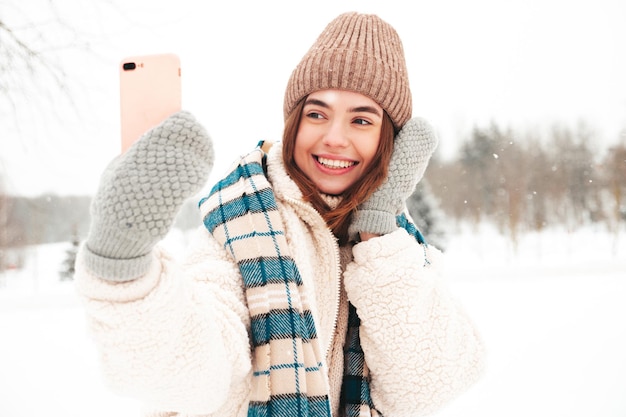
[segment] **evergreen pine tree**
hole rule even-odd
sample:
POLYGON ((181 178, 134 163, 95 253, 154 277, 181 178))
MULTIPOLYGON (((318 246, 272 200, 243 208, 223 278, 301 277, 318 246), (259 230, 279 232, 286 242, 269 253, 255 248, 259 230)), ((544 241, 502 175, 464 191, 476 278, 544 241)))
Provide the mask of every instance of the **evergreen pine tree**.
POLYGON ((60 277, 61 281, 72 280, 74 276, 75 270, 75 264, 80 242, 77 234, 73 234, 72 239, 70 242, 70 247, 66 251, 66 258, 64 259, 60 273, 60 277))
POLYGON ((426 180, 422 179, 418 184, 415 190, 407 200, 407 208, 416 225, 424 237, 427 243, 431 244, 443 251, 445 249, 447 238, 444 228, 445 215, 439 205, 426 180))

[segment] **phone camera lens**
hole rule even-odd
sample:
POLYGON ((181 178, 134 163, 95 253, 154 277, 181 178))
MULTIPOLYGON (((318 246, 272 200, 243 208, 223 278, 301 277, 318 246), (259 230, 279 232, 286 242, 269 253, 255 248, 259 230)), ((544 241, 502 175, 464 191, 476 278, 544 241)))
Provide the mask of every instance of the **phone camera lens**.
POLYGON ((136 69, 136 64, 133 62, 128 62, 123 64, 123 69, 127 71, 136 69))

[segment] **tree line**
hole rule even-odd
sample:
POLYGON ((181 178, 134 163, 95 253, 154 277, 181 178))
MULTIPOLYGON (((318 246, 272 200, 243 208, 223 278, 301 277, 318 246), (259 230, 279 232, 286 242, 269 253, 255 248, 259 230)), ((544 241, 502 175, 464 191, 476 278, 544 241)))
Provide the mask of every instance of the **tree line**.
POLYGON ((554 125, 547 133, 541 134, 530 131, 518 131, 493 123, 486 127, 475 127, 460 147, 455 157, 445 161, 435 155, 428 168, 425 178, 449 220, 473 224, 488 221, 496 225, 502 233, 508 234, 515 244, 520 233, 527 231, 540 231, 549 226, 561 226, 570 231, 591 223, 605 224, 608 229, 616 233, 626 223, 626 140, 624 136, 613 145, 601 150, 595 132, 582 122, 575 128, 554 125))
MULTIPOLYGON (((455 157, 445 160, 436 154, 431 161, 425 176, 408 202, 409 210, 427 239, 445 249, 446 226, 457 223, 479 224, 484 221, 494 224, 515 243, 521 234, 528 231, 540 231, 547 227, 560 226, 570 231, 592 223, 604 225, 617 234, 626 224, 626 138, 604 150, 599 148, 597 139, 592 130, 582 124, 575 129, 554 127, 549 133, 542 135, 505 128, 493 123, 486 127, 475 127, 461 145, 455 157)), ((47 195, 31 198, 5 195, 0 189, 0 272, 3 268, 3 257, 7 249, 47 243, 83 240, 88 233, 90 196, 69 196, 47 195)), ((191 199, 185 204, 175 220, 175 228, 188 229, 199 225, 201 220, 196 202, 191 199)))
MULTIPOLYGON (((74 196, 50 194, 35 197, 13 196, 5 194, 0 189, 0 272, 15 262, 8 254, 10 250, 14 253, 27 246, 51 243, 66 242, 80 242, 86 238, 89 230, 91 196, 74 196)), ((197 208, 197 202, 191 199, 183 205, 174 223, 174 227, 182 229, 189 229, 200 224, 200 214, 197 208)))

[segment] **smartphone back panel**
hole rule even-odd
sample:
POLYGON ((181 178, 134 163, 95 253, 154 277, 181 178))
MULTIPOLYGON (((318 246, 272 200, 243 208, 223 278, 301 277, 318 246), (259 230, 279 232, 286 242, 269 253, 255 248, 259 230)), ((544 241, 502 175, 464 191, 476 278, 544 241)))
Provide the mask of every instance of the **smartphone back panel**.
POLYGON ((171 115, 181 110, 181 71, 180 60, 176 54, 159 54, 124 58, 120 64, 120 101, 121 123, 122 153, 146 132, 160 123, 171 115))

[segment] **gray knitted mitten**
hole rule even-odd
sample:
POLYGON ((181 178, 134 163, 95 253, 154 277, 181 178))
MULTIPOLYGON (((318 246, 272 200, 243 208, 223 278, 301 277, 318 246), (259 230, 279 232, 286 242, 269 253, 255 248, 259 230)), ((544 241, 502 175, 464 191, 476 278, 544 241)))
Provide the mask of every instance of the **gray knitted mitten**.
POLYGON ((189 112, 180 112, 171 116, 160 125, 147 132, 125 153, 113 160, 102 175, 98 190, 91 205, 91 223, 84 256, 87 268, 101 278, 113 281, 128 281, 145 274, 150 266, 152 249, 167 233, 184 200, 200 190, 206 181, 213 165, 214 154, 211 140, 205 130, 189 112))
POLYGON ((353 239, 357 237, 359 232, 367 232, 380 235, 390 233, 397 229, 396 216, 403 211, 407 199, 415 189, 417 184, 424 174, 429 160, 437 145, 437 138, 430 124, 421 118, 413 118, 406 123, 396 137, 387 178, 371 196, 357 209, 349 229, 349 236, 353 239))

